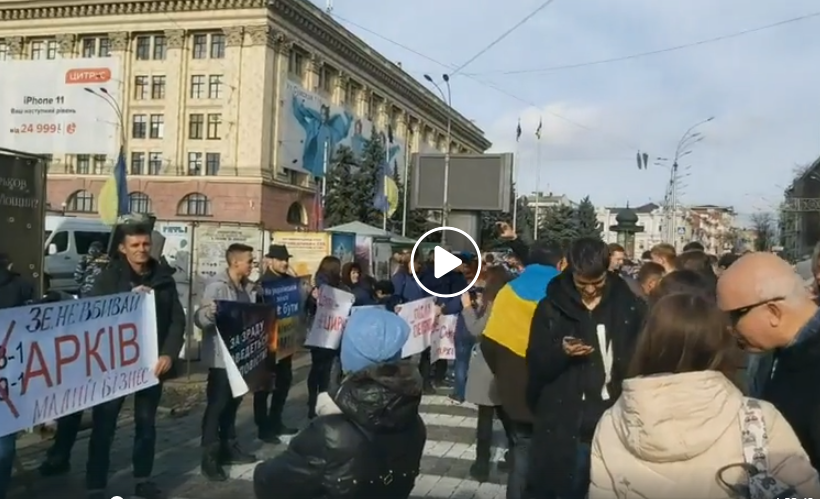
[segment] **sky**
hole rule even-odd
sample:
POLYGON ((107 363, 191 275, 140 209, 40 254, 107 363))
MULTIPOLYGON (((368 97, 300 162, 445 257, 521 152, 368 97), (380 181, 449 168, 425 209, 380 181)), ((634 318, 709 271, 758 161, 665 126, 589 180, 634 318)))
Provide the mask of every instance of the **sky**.
MULTIPOLYGON (((744 214, 773 210, 794 175, 795 166, 813 162, 820 154, 820 36, 820 16, 694 47, 608 63, 582 64, 679 46, 765 26, 820 11, 817 0, 764 1, 754 0, 556 0, 450 79, 454 107, 482 128, 494 145, 491 151, 518 153, 517 185, 565 195, 577 201, 588 194, 596 205, 617 206, 662 202, 670 172, 667 167, 650 164, 648 170, 638 170, 634 156, 639 149, 653 157, 671 157, 687 128, 712 116, 713 120, 697 128, 703 138, 679 164, 688 176, 682 180, 681 203, 729 205, 744 214), (541 142, 534 136, 539 120, 544 120, 541 142), (520 118, 523 135, 517 144, 514 131, 520 118)), ((334 0, 332 13, 339 22, 423 83, 423 75, 448 73, 470 59, 537 8, 545 0, 520 0, 500 4, 493 0, 379 0, 334 0)), ((325 9, 326 0, 312 0, 325 9)))

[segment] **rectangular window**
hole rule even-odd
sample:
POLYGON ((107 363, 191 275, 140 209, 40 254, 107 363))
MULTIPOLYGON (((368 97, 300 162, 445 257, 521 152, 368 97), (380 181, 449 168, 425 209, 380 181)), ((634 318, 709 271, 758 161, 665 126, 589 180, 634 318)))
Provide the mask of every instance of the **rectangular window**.
POLYGON ((201 99, 204 97, 205 85, 205 75, 191 75, 191 80, 190 99, 201 99))
POLYGON ((39 60, 44 58, 45 45, 43 41, 38 41, 36 40, 31 42, 31 60, 39 60))
POLYGON ((220 153, 206 153, 206 168, 205 175, 210 176, 214 176, 218 175, 220 166, 220 153))
POLYGON ((59 45, 56 40, 50 40, 47 42, 46 59, 53 60, 57 58, 59 45))
POLYGON ((293 75, 300 77, 304 76, 304 55, 294 48, 290 53, 288 63, 288 72, 293 75))
POLYGON ((322 66, 319 71, 318 76, 318 90, 328 93, 332 93, 333 77, 333 70, 326 66, 322 66))
POLYGON ((162 139, 164 136, 164 115, 160 114, 154 114, 150 116, 150 128, 149 135, 151 139, 162 139))
POLYGON ((4 42, 5 41, 0 41, 0 61, 4 61, 9 59, 8 43, 4 42))
POLYGON ((135 76, 134 83, 134 100, 144 100, 148 99, 149 91, 149 77, 145 75, 139 75, 135 76))
POLYGON ((226 43, 224 34, 212 34, 210 42, 210 59, 223 59, 225 56, 225 49, 226 43))
POLYGON ((155 100, 160 100, 165 98, 166 84, 166 76, 152 76, 151 93, 151 98, 155 100))
POLYGON ((84 58, 90 58, 95 57, 96 53, 96 38, 82 38, 81 55, 84 58))
POLYGON ((193 36, 192 49, 192 55, 193 59, 206 59, 208 52, 208 36, 205 34, 197 34, 193 36))
POLYGON ((111 45, 109 37, 101 37, 98 41, 98 56, 103 58, 110 57, 111 53, 111 45))
POLYGON ((218 99, 222 97, 222 93, 223 79, 222 75, 209 75, 208 94, 208 99, 218 99))
POLYGON ((204 137, 204 114, 191 114, 189 117, 189 133, 188 138, 192 140, 202 140, 204 137))
POLYGON ((167 41, 165 35, 155 35, 153 38, 153 60, 165 60, 167 55, 167 41))
POLYGON ((208 114, 207 135, 207 140, 217 140, 221 139, 221 127, 222 121, 221 114, 208 114))
POLYGON ((149 60, 151 53, 151 37, 143 35, 144 36, 138 36, 136 40, 136 45, 135 56, 137 60, 149 60))
POLYGON ((148 170, 147 174, 156 176, 160 174, 162 167, 162 152, 150 152, 149 155, 148 166, 148 170))
POLYGON ((344 87, 343 103, 348 106, 351 106, 355 104, 355 94, 354 85, 351 81, 344 87))
POLYGON ((144 175, 145 173, 146 160, 145 153, 141 152, 131 152, 131 162, 130 175, 144 175))
POLYGON ((132 139, 143 139, 147 138, 147 116, 143 114, 137 114, 132 117, 132 139))
POLYGON ((86 175, 91 173, 91 159, 90 155, 76 155, 76 173, 86 175))
POLYGON ((203 154, 200 152, 188 152, 188 176, 198 176, 202 174, 202 168, 203 154))
POLYGON ((94 169, 93 174, 101 174, 105 173, 105 168, 107 160, 107 155, 94 155, 93 157, 94 169))

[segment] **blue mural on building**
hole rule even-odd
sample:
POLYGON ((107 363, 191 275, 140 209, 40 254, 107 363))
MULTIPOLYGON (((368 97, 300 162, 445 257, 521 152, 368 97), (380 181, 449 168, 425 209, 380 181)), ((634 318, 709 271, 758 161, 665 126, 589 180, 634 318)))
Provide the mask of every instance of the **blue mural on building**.
MULTIPOLYGON (((358 159, 362 157, 365 147, 373 132, 372 120, 354 115, 350 110, 344 107, 332 105, 326 98, 305 90, 296 83, 287 81, 283 98, 279 123, 279 145, 278 160, 283 167, 306 172, 314 176, 322 176, 324 168, 325 142, 331 157, 341 145, 349 147, 358 159)), ((404 170, 405 150, 403 141, 393 135, 393 131, 388 127, 387 132, 381 132, 387 144, 387 160, 390 172, 396 169, 400 172, 404 170)))

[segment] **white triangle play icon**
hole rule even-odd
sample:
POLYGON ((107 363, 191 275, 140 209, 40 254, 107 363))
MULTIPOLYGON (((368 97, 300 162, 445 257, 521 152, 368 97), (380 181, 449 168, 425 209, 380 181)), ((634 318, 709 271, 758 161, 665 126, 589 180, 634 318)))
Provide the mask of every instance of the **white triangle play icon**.
POLYGON ((462 260, 439 246, 434 247, 434 277, 438 279, 444 275, 460 266, 462 264, 462 260))

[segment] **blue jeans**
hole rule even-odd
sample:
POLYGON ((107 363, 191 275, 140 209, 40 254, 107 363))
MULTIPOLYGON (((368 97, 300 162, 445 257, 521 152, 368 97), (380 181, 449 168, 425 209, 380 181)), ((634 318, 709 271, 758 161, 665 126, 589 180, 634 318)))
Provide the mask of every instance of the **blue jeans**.
POLYGON ((523 499, 527 496, 525 491, 527 479, 530 449, 532 441, 532 425, 513 422, 511 422, 510 436, 511 442, 510 454, 511 456, 511 468, 509 472, 506 493, 506 499, 523 499))
POLYGON ((591 469, 591 445, 588 443, 578 443, 576 450, 576 464, 572 484, 572 491, 571 496, 565 499, 585 499, 588 493, 591 469))
POLYGON ((455 351, 454 374, 455 379, 454 388, 454 396, 459 400, 464 401, 466 394, 466 386, 470 361, 472 356, 472 351, 475 341, 471 336, 466 335, 462 337, 456 337, 455 342, 455 351))
POLYGON ((10 485, 13 466, 16 450, 16 433, 6 436, 0 437, 0 499, 5 499, 10 485))

